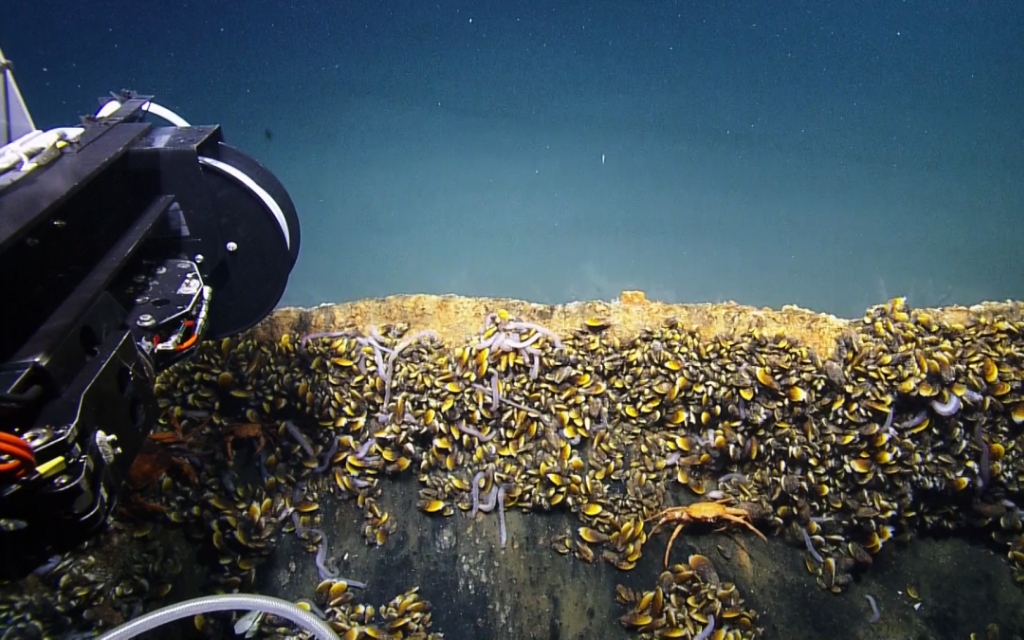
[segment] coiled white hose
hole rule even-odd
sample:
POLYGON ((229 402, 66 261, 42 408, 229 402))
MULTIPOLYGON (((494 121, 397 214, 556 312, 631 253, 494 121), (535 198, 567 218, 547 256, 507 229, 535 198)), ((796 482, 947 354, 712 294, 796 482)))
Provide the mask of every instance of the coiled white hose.
POLYGON ((204 613, 235 610, 260 611, 287 619, 313 634, 321 640, 339 640, 338 636, 326 622, 286 600, 268 596, 252 594, 224 594, 205 596, 170 605, 136 618, 100 636, 100 640, 125 640, 129 639, 173 621, 204 613))

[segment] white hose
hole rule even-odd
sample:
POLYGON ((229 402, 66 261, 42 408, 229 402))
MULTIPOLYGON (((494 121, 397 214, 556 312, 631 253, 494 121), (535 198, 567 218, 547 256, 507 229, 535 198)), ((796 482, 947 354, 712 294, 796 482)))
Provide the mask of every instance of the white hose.
MULTIPOLYGON (((171 110, 158 104, 147 101, 142 106, 143 111, 157 116, 178 127, 186 127, 190 126, 186 120, 171 110)), ((118 110, 122 106, 122 102, 117 99, 111 99, 102 106, 95 114, 95 118, 99 119, 108 117, 118 110)))
POLYGON ((316 616, 285 600, 269 596, 250 594, 223 594, 205 596, 170 605, 136 618, 100 636, 100 640, 127 640, 154 629, 170 622, 204 613, 235 610, 257 610, 287 619, 313 634, 321 640, 339 640, 338 636, 327 623, 316 616))

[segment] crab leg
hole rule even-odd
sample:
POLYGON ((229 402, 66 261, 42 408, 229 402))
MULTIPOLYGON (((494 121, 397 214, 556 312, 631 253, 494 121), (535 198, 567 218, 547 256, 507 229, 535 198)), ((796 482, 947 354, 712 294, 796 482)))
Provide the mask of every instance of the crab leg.
POLYGON ((749 529, 764 541, 767 542, 765 535, 745 519, 724 513, 722 517, 729 520, 743 525, 749 529))
POLYGON ((669 563, 669 558, 671 549, 674 542, 677 537, 683 528, 685 524, 679 524, 674 530, 668 542, 665 553, 664 558, 664 567, 667 568, 669 563))

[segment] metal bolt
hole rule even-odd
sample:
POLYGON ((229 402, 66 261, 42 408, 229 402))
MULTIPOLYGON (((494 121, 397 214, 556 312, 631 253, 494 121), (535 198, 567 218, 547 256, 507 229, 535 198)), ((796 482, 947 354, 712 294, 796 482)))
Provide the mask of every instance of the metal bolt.
POLYGON ((196 256, 194 256, 194 262, 197 264, 202 264, 205 258, 202 254, 196 254, 196 256))
POLYGON ((116 456, 121 450, 113 444, 117 440, 117 436, 112 434, 110 435, 99 429, 95 434, 95 440, 97 448, 106 464, 111 464, 116 456))
POLYGON ((138 317, 137 324, 142 327, 148 327, 154 325, 155 321, 152 315, 148 314, 143 314, 138 317))
POLYGON ((226 248, 228 252, 233 252, 237 251, 238 247, 237 243, 234 242, 234 241, 230 241, 226 244, 226 248))
POLYGON ((50 441, 52 433, 49 429, 41 428, 34 428, 23 433, 22 437, 34 447, 38 447, 50 441))

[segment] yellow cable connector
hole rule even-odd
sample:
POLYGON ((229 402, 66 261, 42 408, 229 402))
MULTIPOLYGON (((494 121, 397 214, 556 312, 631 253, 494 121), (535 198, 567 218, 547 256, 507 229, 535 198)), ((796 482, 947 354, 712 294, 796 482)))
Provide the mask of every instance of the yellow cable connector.
POLYGON ((45 478, 47 478, 62 472, 67 468, 67 462, 64 456, 59 456, 36 466, 36 471, 45 478))

